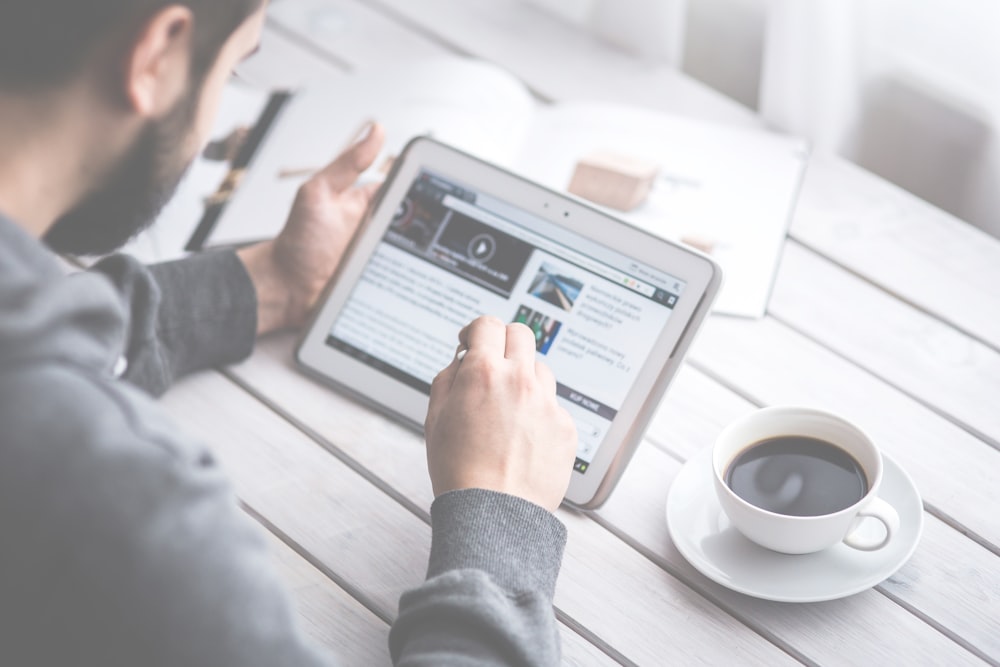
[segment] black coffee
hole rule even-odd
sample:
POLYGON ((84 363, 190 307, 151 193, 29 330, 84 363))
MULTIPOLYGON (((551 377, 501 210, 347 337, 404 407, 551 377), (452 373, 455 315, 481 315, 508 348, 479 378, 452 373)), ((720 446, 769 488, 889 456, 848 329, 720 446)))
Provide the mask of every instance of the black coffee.
POLYGON ((738 496, 757 507, 781 514, 795 516, 815 516, 833 513, 853 505, 867 493, 868 484, 862 468, 852 455, 831 443, 815 438, 800 436, 781 436, 764 440, 748 447, 733 460, 725 472, 725 482, 738 496))

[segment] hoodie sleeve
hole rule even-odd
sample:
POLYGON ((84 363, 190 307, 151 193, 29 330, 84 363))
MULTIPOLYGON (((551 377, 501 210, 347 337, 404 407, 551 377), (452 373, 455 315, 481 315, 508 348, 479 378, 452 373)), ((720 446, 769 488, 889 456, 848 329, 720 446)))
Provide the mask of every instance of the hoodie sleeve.
POLYGON ((162 395, 178 378, 202 369, 238 362, 252 352, 257 326, 257 301, 255 289, 243 264, 233 250, 198 254, 182 260, 147 267, 127 255, 116 255, 99 262, 93 270, 107 277, 120 295, 124 309, 127 329, 125 355, 127 365, 122 378, 154 395, 162 395))
POLYGON ((394 664, 400 667, 490 666, 513 665, 547 666, 560 664, 560 641, 552 600, 566 542, 566 528, 553 514, 521 498, 482 489, 468 489, 441 494, 431 506, 432 542, 426 582, 401 596, 398 615, 390 634, 390 650, 394 664))
POLYGON ((86 367, 53 358, 0 371, 0 524, 5 532, 0 555, 0 664, 171 667, 318 667, 334 663, 305 636, 286 586, 276 571, 260 527, 240 508, 222 469, 204 446, 180 434, 176 427, 144 393, 86 367))

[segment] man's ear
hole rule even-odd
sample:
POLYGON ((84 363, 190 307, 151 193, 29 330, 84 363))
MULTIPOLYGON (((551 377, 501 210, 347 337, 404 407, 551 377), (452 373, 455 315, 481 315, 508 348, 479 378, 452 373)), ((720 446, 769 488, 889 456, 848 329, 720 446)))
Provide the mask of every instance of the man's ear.
POLYGON ((185 91, 189 76, 194 18, 190 9, 179 5, 172 5, 162 9, 147 21, 127 49, 123 76, 125 99, 131 110, 145 117, 157 116, 169 110, 185 91))

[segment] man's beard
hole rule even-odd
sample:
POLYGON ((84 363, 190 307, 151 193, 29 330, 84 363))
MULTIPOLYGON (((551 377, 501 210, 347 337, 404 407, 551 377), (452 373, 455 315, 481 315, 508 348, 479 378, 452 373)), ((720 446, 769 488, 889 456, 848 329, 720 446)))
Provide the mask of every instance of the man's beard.
POLYGON ((60 254, 85 255, 103 255, 116 250, 152 224, 163 207, 173 195, 191 161, 182 152, 189 136, 198 96, 190 90, 165 117, 148 122, 129 151, 100 186, 55 222, 45 235, 44 240, 51 249, 60 254))

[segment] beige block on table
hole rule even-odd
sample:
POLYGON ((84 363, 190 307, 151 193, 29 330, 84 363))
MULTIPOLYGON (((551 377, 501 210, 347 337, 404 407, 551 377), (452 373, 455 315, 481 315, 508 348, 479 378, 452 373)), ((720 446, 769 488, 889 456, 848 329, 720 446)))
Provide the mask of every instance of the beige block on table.
POLYGON ((681 242, 686 244, 706 254, 712 254, 716 248, 717 244, 716 240, 710 237, 698 235, 688 235, 681 238, 681 242))
POLYGON ((659 172, 659 166, 649 161, 609 151, 597 151, 586 156, 579 160, 568 188, 569 192, 595 203, 623 211, 631 211, 645 201, 659 172))

